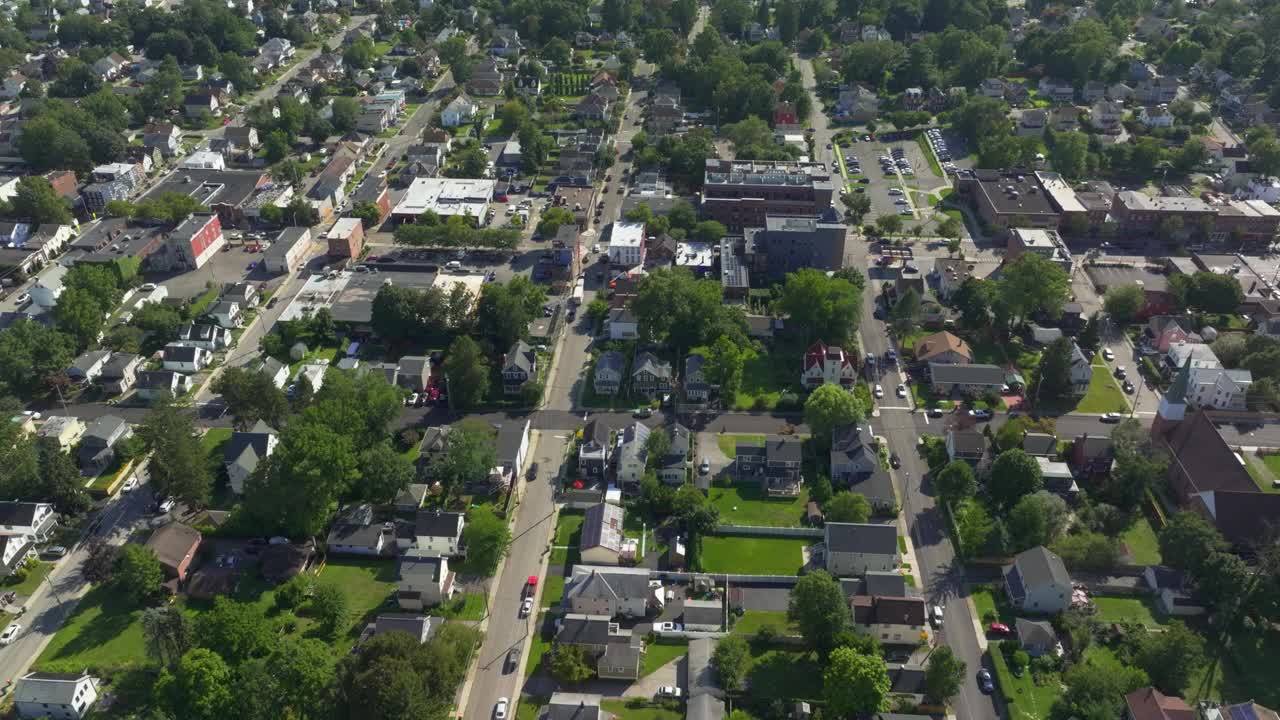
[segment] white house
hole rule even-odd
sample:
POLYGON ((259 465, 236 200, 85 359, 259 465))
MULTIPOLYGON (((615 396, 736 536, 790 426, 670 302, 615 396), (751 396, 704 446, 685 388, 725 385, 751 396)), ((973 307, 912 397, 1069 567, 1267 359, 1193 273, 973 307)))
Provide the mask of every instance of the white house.
POLYGON ((212 359, 212 353, 204 348, 196 347, 174 342, 165 346, 163 350, 163 369, 186 374, 196 373, 206 368, 212 359))
POLYGON ((645 568, 575 565, 566 583, 561 605, 567 612, 613 617, 644 618, 654 592, 649 585, 649 569, 645 568))
POLYGON ((206 314, 220 326, 227 329, 234 329, 240 327, 243 322, 243 310, 240 302, 223 300, 218 302, 212 306, 206 314))
POLYGON ((1011 565, 1005 569, 1004 574, 1006 591, 1013 606, 1021 611, 1048 614, 1054 614, 1064 611, 1070 605, 1072 593, 1071 579, 1061 558, 1041 545, 1018 554, 1011 565))
POLYGON ((610 263, 621 268, 631 268, 643 265, 645 258, 645 223, 621 221, 613 224, 608 250, 610 263))
POLYGON ((52 505, 47 503, 4 501, 0 503, 0 535, 8 535, 29 536, 40 542, 47 540, 49 533, 56 524, 56 516, 52 505))
POLYGON ((801 381, 803 386, 810 389, 826 384, 836 384, 850 388, 857 380, 857 370, 851 356, 845 354, 842 348, 835 346, 829 346, 818 340, 805 353, 803 364, 801 381))
POLYGON ((67 266, 60 264, 53 264, 41 272, 36 282, 29 291, 33 304, 45 308, 51 308, 55 306, 64 288, 63 280, 69 271, 67 266))
POLYGON ((635 422, 626 428, 619 437, 619 446, 617 452, 617 463, 616 476, 619 483, 624 486, 638 484, 643 477, 647 464, 647 454, 646 447, 650 431, 649 427, 639 422, 635 422))
POLYGON ((1094 369, 1089 358, 1076 343, 1072 342, 1071 364, 1069 374, 1074 395, 1083 395, 1087 393, 1091 382, 1094 369))
POLYGON ((1150 128, 1166 128, 1171 127, 1174 123, 1174 115, 1168 110, 1167 106, 1161 105, 1155 107, 1145 106, 1139 111, 1138 120, 1150 128))
POLYGON ((582 526, 580 546, 581 561, 596 565, 616 565, 621 558, 625 541, 623 533, 624 511, 621 507, 608 503, 601 503, 587 509, 582 526))
POLYGON ((266 459, 274 450, 278 442, 278 433, 260 419, 249 431, 235 431, 225 445, 224 462, 230 487, 238 496, 244 493, 244 484, 256 469, 260 462, 266 459))
POLYGON ((608 324, 610 339, 615 340, 635 340, 638 336, 638 323, 637 319, 630 309, 625 307, 612 309, 609 315, 608 324))
POLYGON ((442 603, 452 595, 454 575, 448 568, 447 557, 424 555, 419 551, 411 551, 401 558, 398 569, 398 583, 396 596, 400 606, 403 610, 418 611, 442 603))
POLYGON ((473 121, 479 109, 478 105, 465 95, 460 95, 448 104, 442 112, 441 121, 444 127, 457 127, 473 121))
POLYGON ((461 554, 462 535, 465 525, 464 515, 460 513, 446 512, 435 510, 419 510, 416 516, 414 533, 419 554, 450 557, 461 554))
POLYGON ((75 673, 31 672, 19 679, 14 695, 14 706, 21 718, 53 718, 57 720, 78 720, 86 715, 98 696, 97 688, 98 680, 85 672, 75 673))

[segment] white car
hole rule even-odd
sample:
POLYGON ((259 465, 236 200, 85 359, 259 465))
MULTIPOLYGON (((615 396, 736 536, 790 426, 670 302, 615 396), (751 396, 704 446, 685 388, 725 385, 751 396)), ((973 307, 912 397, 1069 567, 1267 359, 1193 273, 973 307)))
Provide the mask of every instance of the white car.
POLYGON ((683 625, 679 623, 667 622, 662 622, 659 627, 660 631, 665 632, 683 632, 683 625))
POLYGON ((1104 348, 1102 352, 1103 357, 1105 361, 1110 361, 1114 360, 1115 356, 1114 352, 1109 348, 1104 348))
POLYGON ((943 623, 943 607, 939 605, 934 605, 932 608, 931 619, 936 627, 941 627, 943 623))
POLYGON ((533 606, 533 598, 526 598, 522 604, 520 610, 520 617, 527 617, 531 613, 533 606))
POLYGON ((898 196, 903 195, 903 191, 900 189, 895 187, 888 189, 887 193, 892 196, 898 196))
POLYGON ((416 405, 419 396, 418 393, 412 393, 406 398, 405 403, 406 406, 412 406, 416 405))
POLYGON ((876 399, 880 399, 884 397, 884 392, 882 386, 879 384, 875 384, 873 394, 876 399))
POLYGON ((896 390, 897 396, 904 399, 907 395, 907 389, 905 384, 898 384, 896 390))
POLYGON ((136 476, 129 477, 121 487, 122 492, 128 493, 137 488, 138 481, 136 476))
POLYGON ((11 623, 0 635, 0 645, 9 645, 17 638, 20 633, 22 626, 18 623, 11 623))
POLYGON ((671 686, 660 686, 657 692, 657 697, 680 698, 682 695, 682 688, 671 686))
POLYGON ((507 717, 509 700, 505 697, 501 697, 497 702, 494 709, 494 716, 495 720, 505 720, 507 717))

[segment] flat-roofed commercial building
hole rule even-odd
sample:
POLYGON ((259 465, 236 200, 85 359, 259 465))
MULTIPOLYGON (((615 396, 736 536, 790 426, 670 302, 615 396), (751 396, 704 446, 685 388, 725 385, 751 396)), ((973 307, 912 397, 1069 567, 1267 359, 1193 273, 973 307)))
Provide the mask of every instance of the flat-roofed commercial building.
POLYGON ((392 211, 393 218, 400 222, 412 221, 429 209, 442 217, 457 216, 471 216, 477 224, 482 222, 494 194, 497 181, 488 179, 416 178, 392 211))
POLYGON ((1022 171, 975 170, 957 175, 957 190, 970 200, 977 213, 989 226, 1004 231, 1012 227, 1029 228, 1057 228, 1062 214, 1052 201, 1039 178, 1033 173, 1022 171))
POLYGON ((703 212, 710 218, 720 222, 735 231, 747 227, 765 227, 767 216, 817 217, 831 206, 836 185, 827 167, 821 163, 783 161, 775 162, 737 161, 708 159, 706 163, 702 203, 703 212))

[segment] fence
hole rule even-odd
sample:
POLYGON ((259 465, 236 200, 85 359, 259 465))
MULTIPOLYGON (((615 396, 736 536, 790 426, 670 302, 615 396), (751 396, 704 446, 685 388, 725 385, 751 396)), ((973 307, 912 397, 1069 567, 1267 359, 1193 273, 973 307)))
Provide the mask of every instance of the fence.
POLYGON ((752 575, 713 573, 697 573, 655 570, 650 573, 650 578, 671 582, 691 582, 696 578, 707 577, 717 584, 745 584, 772 585, 782 587, 794 587, 799 580, 799 576, 791 575, 784 576, 770 575, 752 575))
POLYGON ((716 535, 737 535, 760 536, 821 538, 826 537, 823 529, 815 528, 776 527, 720 524, 716 530, 716 535))

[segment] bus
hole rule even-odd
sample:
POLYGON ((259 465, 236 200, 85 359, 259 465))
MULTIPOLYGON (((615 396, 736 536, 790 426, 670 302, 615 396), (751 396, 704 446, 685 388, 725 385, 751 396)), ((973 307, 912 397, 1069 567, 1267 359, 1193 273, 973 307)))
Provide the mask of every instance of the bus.
POLYGON ((578 306, 582 304, 584 298, 585 286, 585 279, 581 278, 576 281, 570 300, 571 305, 578 306))

